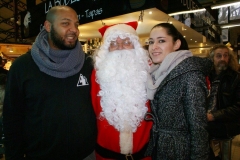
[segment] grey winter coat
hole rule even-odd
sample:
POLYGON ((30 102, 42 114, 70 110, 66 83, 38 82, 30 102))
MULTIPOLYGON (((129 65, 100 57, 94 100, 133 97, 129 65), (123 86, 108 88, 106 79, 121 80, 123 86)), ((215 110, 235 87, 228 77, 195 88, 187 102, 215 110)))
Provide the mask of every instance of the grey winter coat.
MULTIPOLYGON (((180 63, 167 75, 158 88, 154 96, 154 98, 151 102, 152 116, 154 123, 148 148, 146 154, 151 154, 154 160, 204 160, 208 159, 209 144, 208 141, 208 133, 206 129, 207 124, 206 109, 206 104, 207 90, 205 77, 210 70, 213 64, 208 58, 190 57, 180 63)), ((150 113, 145 119, 149 119, 150 113)))

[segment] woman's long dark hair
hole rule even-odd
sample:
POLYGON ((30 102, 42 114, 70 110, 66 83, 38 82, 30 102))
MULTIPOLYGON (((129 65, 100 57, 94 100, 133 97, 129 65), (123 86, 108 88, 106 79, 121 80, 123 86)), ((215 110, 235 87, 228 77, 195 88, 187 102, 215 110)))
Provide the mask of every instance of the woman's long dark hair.
POLYGON ((160 23, 156 25, 151 29, 153 30, 154 28, 161 27, 166 29, 168 35, 173 37, 174 42, 178 40, 178 38, 181 42, 181 45, 178 50, 189 50, 189 48, 187 42, 180 32, 174 27, 175 26, 169 23, 160 23))

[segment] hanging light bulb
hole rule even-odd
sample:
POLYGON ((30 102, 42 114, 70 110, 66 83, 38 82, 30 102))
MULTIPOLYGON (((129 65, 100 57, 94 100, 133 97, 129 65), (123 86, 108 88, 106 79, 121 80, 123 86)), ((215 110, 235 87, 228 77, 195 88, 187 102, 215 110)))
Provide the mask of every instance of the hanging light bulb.
POLYGON ((141 10, 140 15, 138 21, 139 24, 143 22, 144 10, 141 10))

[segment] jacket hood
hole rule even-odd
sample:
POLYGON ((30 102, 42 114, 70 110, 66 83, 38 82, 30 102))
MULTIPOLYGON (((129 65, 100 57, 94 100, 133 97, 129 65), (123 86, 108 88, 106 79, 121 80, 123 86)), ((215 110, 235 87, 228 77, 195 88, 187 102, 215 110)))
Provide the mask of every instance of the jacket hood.
POLYGON ((211 71, 212 67, 213 69, 213 64, 212 60, 208 59, 210 58, 205 58, 197 57, 193 56, 193 57, 190 58, 192 59, 186 59, 187 64, 186 62, 185 65, 186 63, 188 67, 189 65, 188 70, 192 71, 190 70, 200 70, 203 74, 207 76, 211 71))
POLYGON ((164 81, 166 81, 170 79, 172 79, 182 74, 184 74, 188 72, 194 71, 198 71, 202 72, 205 76, 208 76, 211 71, 211 70, 213 66, 213 62, 208 58, 204 58, 192 56, 192 57, 187 58, 177 65, 169 74, 165 79, 164 81))
POLYGON ((201 72, 206 76, 210 73, 213 66, 213 62, 208 58, 204 58, 193 56, 194 57, 190 57, 182 61, 174 70, 180 70, 176 72, 179 73, 187 72, 191 71, 195 71, 197 70, 201 72))

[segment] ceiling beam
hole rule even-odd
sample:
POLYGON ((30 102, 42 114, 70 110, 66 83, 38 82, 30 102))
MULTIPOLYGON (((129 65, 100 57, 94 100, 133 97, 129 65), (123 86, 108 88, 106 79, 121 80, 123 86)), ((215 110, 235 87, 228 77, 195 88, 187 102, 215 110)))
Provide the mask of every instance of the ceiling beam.
POLYGON ((14 26, 15 36, 15 40, 16 42, 19 37, 20 39, 19 34, 19 27, 17 23, 16 23, 18 19, 18 5, 20 1, 18 0, 13 0, 14 12, 13 10, 14 16, 14 26))
MULTIPOLYGON (((14 11, 14 8, 13 1, 6 2, 6 0, 1 0, 0 3, 0 8, 5 7, 12 11, 14 11)), ((20 10, 17 11, 19 12, 27 10, 27 8, 26 4, 22 3, 24 2, 18 1, 17 4, 17 8, 18 6, 20 10)))
POLYGON ((3 0, 1 0, 0 3, 0 8, 7 7, 5 8, 9 8, 8 5, 9 7, 10 3, 13 3, 11 1, 7 2, 3 0))
POLYGON ((10 20, 12 19, 10 18, 4 19, 4 18, 0 16, 0 24, 3 23, 5 23, 11 26, 12 27, 14 27, 14 22, 10 20))

